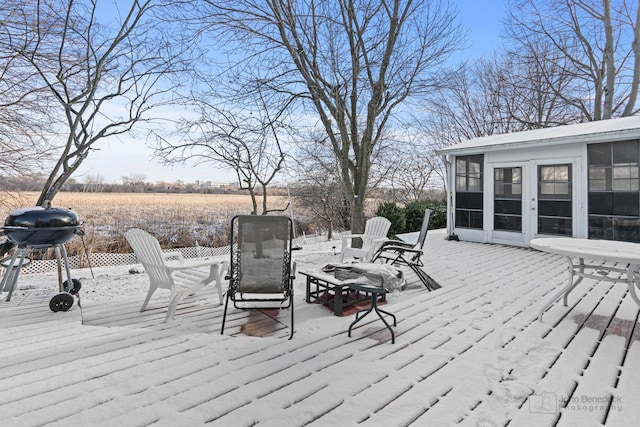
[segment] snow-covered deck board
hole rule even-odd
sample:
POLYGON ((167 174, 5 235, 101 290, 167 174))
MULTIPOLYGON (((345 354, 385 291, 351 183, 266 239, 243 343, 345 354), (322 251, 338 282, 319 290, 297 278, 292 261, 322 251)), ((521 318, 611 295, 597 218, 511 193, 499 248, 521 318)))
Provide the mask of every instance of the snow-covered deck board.
POLYGON ((87 303, 66 313, 53 313, 27 294, 0 308, 0 412, 3 426, 76 425, 254 425, 451 425, 629 425, 640 416, 640 358, 638 310, 624 285, 586 280, 571 294, 568 308, 557 302, 545 314, 543 324, 537 321, 538 308, 566 281, 566 261, 561 257, 520 248, 443 240, 441 232, 428 235, 428 273, 444 287, 430 293, 411 275, 411 287, 399 297, 390 296, 385 308, 397 315, 396 344, 391 345, 389 332, 373 316, 354 329, 350 339, 345 332, 355 316, 336 317, 326 308, 304 302, 304 295, 296 294, 296 335, 288 341, 289 314, 286 310, 280 315, 280 323, 259 312, 230 310, 226 334, 219 335, 222 311, 215 292, 203 292, 184 301, 173 323, 162 323, 166 309, 164 298, 153 298, 148 311, 139 313, 142 298, 115 299, 106 303, 87 303))

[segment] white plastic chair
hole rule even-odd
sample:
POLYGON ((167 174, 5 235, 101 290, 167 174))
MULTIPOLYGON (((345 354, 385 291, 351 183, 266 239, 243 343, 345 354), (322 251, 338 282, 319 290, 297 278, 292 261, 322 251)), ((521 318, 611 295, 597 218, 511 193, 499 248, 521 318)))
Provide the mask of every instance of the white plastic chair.
POLYGON ((390 221, 383 217, 373 217, 366 221, 365 226, 364 234, 350 234, 342 236, 342 256, 341 261, 344 261, 345 256, 354 257, 358 258, 362 261, 366 262, 370 261, 380 245, 387 240, 387 235, 391 225, 390 221), (362 248, 357 248, 352 247, 354 238, 362 238, 362 248))
POLYGON ((221 280, 228 266, 228 262, 221 259, 197 259, 185 261, 181 253, 177 252, 168 254, 163 253, 157 239, 145 231, 138 229, 130 229, 125 234, 126 239, 132 248, 138 260, 143 266, 150 280, 150 287, 140 311, 144 311, 154 292, 159 288, 170 290, 171 295, 165 322, 173 318, 178 305, 186 295, 193 294, 215 280, 221 306, 223 302, 221 280), (177 261, 167 261, 171 258, 177 258, 177 261), (208 271, 203 267, 209 267, 208 271))

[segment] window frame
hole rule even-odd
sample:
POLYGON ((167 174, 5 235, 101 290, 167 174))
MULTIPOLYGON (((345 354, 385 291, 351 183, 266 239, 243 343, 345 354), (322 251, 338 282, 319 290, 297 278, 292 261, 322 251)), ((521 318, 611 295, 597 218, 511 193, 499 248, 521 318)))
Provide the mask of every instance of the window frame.
POLYGON ((587 188, 588 198, 587 202, 588 210, 588 237, 640 243, 640 140, 615 141, 587 144, 587 163, 588 171, 587 188))
POLYGON ((485 168, 484 161, 484 154, 456 156, 455 161, 455 192, 456 196, 455 207, 455 228, 484 229, 484 172, 485 168))

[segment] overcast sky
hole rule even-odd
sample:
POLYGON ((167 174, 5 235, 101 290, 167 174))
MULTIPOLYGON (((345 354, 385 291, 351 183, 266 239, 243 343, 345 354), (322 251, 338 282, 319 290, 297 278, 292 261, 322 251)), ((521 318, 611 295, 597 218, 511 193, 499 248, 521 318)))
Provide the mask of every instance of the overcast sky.
MULTIPOLYGON (((133 174, 140 174, 145 175, 148 182, 164 181, 173 182, 180 180, 186 182, 204 181, 221 182, 235 181, 233 173, 224 171, 218 166, 206 165, 196 166, 192 165, 171 167, 162 165, 159 160, 153 158, 153 151, 145 145, 145 141, 135 140, 128 137, 121 137, 117 139, 111 139, 97 144, 98 151, 91 152, 78 171, 72 177, 82 182, 86 175, 101 175, 110 183, 121 183, 121 177, 133 174)), ((458 56, 462 59, 478 57, 484 53, 492 51, 498 45, 501 26, 499 19, 504 15, 505 0, 453 0, 459 9, 461 22, 470 32, 468 40, 469 48, 458 56)))

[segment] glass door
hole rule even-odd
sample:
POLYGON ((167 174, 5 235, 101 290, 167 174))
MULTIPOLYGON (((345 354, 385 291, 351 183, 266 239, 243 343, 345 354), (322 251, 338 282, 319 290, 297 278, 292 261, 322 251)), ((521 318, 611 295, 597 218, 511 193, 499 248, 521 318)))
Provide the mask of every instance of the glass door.
POLYGON ((573 187, 572 164, 546 164, 537 166, 537 205, 534 207, 537 212, 537 235, 548 235, 573 236, 573 187))
POLYGON ((530 240, 528 223, 530 216, 526 201, 531 191, 527 188, 528 179, 527 174, 529 168, 528 163, 496 163, 491 165, 492 193, 490 201, 491 211, 491 219, 490 240, 507 244, 524 245, 530 240))
POLYGON ((538 236, 574 236, 576 227, 575 197, 576 189, 574 180, 577 166, 575 162, 562 159, 556 163, 541 163, 535 160, 518 163, 491 163, 487 174, 492 180, 491 186, 492 194, 487 197, 485 205, 488 214, 491 207, 489 220, 491 224, 489 240, 505 244, 528 245, 529 241, 538 236))
POLYGON ((496 231, 522 232, 522 167, 503 167, 494 169, 494 224, 493 229, 496 231))

